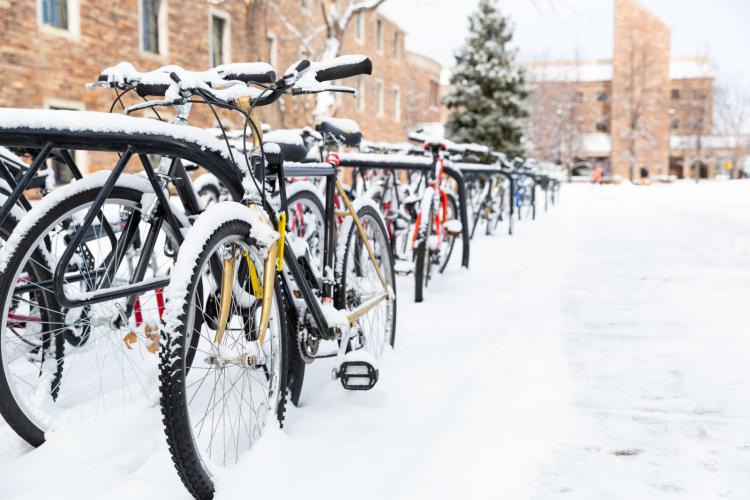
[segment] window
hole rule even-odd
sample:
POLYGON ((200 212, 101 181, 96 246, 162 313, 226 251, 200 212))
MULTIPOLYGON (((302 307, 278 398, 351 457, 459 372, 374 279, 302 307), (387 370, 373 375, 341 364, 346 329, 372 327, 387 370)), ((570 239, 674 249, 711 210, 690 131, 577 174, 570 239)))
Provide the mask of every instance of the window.
POLYGON ((400 34, 398 31, 394 31, 393 38, 393 57, 395 60, 399 60, 400 54, 400 34))
POLYGON ((37 10, 37 25, 39 30, 51 34, 65 37, 71 39, 79 39, 79 0, 36 0, 37 10))
POLYGON ((599 132, 603 132, 605 133, 609 131, 609 123, 608 119, 604 118, 596 122, 596 130, 599 132))
POLYGON ((598 90, 596 94, 596 100, 600 102, 606 101, 608 98, 608 94, 606 90, 598 90))
POLYGON ((166 54, 167 38, 167 17, 166 0, 139 0, 140 18, 140 22, 139 26, 141 39, 141 51, 157 54, 166 54))
POLYGON ((308 9, 309 7, 309 0, 300 0, 300 7, 303 9, 308 9))
POLYGON ((584 100, 584 96, 583 92, 580 91, 576 91, 575 94, 575 102, 582 103, 584 100))
POLYGON ((398 87, 394 87, 392 91, 392 101, 393 117, 396 122, 399 122, 401 119, 401 101, 400 90, 398 87))
POLYGON ((216 11, 211 14, 210 21, 210 27, 209 52, 210 56, 209 65, 212 67, 230 62, 230 51, 229 42, 230 38, 229 31, 229 16, 225 13, 216 11))
POLYGON ((697 90, 693 92, 693 96, 694 100, 699 101, 704 101, 707 99, 707 95, 704 91, 698 90, 697 90))
POLYGON ((365 111, 365 90, 366 86, 364 77, 360 76, 357 80, 356 89, 356 107, 357 111, 361 112, 365 111))
POLYGON ((361 12, 357 12, 355 19, 355 40, 361 44, 364 42, 364 29, 365 31, 364 14, 361 12))
POLYGON ((672 117, 670 125, 672 130, 678 130, 679 128, 679 123, 678 119, 672 117))
POLYGON ((680 98, 680 90, 678 89, 672 89, 671 92, 671 99, 674 100, 679 100, 680 98))
POLYGON ((376 50, 382 53, 383 49, 383 23, 381 19, 376 19, 376 50))
POLYGON ((42 20, 44 24, 60 29, 67 30, 68 28, 68 0, 42 0, 42 20))
POLYGON ((434 81, 429 81, 429 103, 432 108, 437 108, 439 104, 439 86, 438 82, 434 81))
POLYGON ((268 53, 267 55, 269 64, 273 67, 276 68, 278 60, 278 45, 276 36, 273 34, 268 34, 267 39, 267 43, 268 53))
POLYGON ((384 85, 382 81, 377 81, 376 104, 376 112, 378 116, 384 116, 384 108, 385 92, 384 85))

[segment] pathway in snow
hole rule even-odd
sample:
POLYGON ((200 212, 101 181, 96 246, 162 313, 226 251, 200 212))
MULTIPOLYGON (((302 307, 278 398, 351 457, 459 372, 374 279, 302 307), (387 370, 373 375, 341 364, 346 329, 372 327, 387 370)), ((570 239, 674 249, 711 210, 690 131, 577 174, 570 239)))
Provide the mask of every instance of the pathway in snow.
MULTIPOLYGON (((284 430, 270 432, 238 466, 220 476, 218 498, 398 499, 665 498, 750 498, 750 288, 750 183, 634 187, 566 186, 561 204, 532 223, 518 223, 516 236, 479 237, 473 244, 470 271, 453 266, 433 282, 424 304, 412 304, 411 278, 400 278, 397 347, 381 365, 381 382, 369 393, 347 393, 328 379, 330 364, 312 365, 301 408, 290 409, 284 430)), ((173 470, 163 440, 158 409, 144 404, 128 413, 99 422, 83 422, 52 435, 45 446, 31 452, 0 422, 0 498, 188 498, 173 470)))

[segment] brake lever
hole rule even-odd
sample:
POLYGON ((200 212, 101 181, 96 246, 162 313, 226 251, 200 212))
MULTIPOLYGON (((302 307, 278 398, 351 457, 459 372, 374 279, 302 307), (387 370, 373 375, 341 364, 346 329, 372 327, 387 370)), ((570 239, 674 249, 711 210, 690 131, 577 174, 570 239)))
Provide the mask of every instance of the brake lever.
POLYGON ((170 106, 183 104, 185 103, 184 99, 164 99, 160 100, 155 100, 137 103, 126 108, 125 107, 124 113, 127 115, 139 110, 146 109, 158 106, 170 106))
POLYGON ((292 95, 315 94, 325 92, 334 92, 351 94, 356 95, 356 89, 350 87, 342 86, 309 86, 305 87, 293 87, 291 91, 292 95))
POLYGON ((108 82, 104 81, 96 81, 98 82, 86 83, 85 85, 85 89, 87 90, 91 90, 99 88, 108 88, 112 85, 108 82))

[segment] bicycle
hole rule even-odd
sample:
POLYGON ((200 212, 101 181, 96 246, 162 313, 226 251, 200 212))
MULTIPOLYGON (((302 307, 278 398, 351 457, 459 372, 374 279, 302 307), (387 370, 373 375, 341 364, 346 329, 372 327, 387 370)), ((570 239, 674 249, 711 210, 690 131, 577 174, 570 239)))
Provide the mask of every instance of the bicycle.
MULTIPOLYGON (((190 183, 180 156, 197 165, 202 165, 223 181, 232 195, 239 199, 242 174, 238 165, 230 162, 230 148, 197 128, 107 113, 4 109, 0 111, 0 143, 40 151, 13 191, 22 200, 24 184, 52 154, 59 153, 80 180, 51 192, 20 218, 0 253, 3 271, 0 296, 3 312, 0 334, 0 413, 23 439, 36 447, 44 441, 46 432, 67 419, 102 414, 148 394, 150 373, 156 371, 156 352, 164 289, 183 231, 203 208, 190 183), (114 171, 82 176, 70 151, 85 148, 120 154, 114 171), (145 177, 122 173, 132 158, 144 163, 145 177), (164 192, 168 180, 175 186, 182 208, 172 207, 164 192), (157 169, 152 165, 150 154, 162 154, 157 169)), ((130 74, 134 78, 114 81, 121 103, 121 90, 147 93, 166 92, 163 74, 130 74)), ((260 80, 268 75, 249 72, 237 77, 260 80)), ((8 201, 2 208, 15 213, 14 203, 8 201)), ((106 86, 114 83, 108 78, 96 85, 106 86)))
POLYGON ((445 269, 452 253, 456 237, 462 233, 462 226, 458 216, 458 205, 454 194, 445 188, 444 167, 444 153, 447 148, 443 142, 427 140, 423 147, 432 156, 432 168, 429 172, 430 177, 422 195, 419 212, 415 221, 412 244, 415 261, 415 302, 423 302, 424 290, 428 285, 432 275, 432 269, 436 266, 441 274, 445 269))
MULTIPOLYGON (((392 256, 383 218, 372 201, 362 196, 351 202, 338 176, 338 156, 331 152, 323 165, 290 167, 281 162, 269 162, 268 170, 262 166, 258 179, 275 181, 282 204, 279 216, 264 196, 265 190, 245 192, 245 203, 223 202, 213 205, 194 222, 185 239, 194 243, 179 248, 173 280, 169 285, 160 359, 161 402, 169 449, 183 483, 196 498, 212 498, 214 487, 211 468, 234 464, 242 451, 252 448, 271 419, 283 420, 289 374, 303 370, 306 363, 322 357, 335 357, 333 374, 347 390, 370 390, 378 380, 377 358, 394 342, 396 305, 392 256), (308 254, 296 255, 295 245, 287 244, 288 204, 285 194, 285 177, 291 175, 325 177, 323 274, 316 277, 308 254), (323 341, 338 343, 335 353, 318 353, 323 341), (337 217, 345 217, 336 239, 337 217), (336 209, 336 198, 344 205, 336 209), (189 342, 198 337, 195 347, 189 342)), ((304 82, 306 67, 301 63, 244 110, 255 133, 258 128, 251 117, 253 107, 267 104, 304 82)), ((335 80, 369 72, 369 60, 363 60, 346 71, 338 71, 335 80)))

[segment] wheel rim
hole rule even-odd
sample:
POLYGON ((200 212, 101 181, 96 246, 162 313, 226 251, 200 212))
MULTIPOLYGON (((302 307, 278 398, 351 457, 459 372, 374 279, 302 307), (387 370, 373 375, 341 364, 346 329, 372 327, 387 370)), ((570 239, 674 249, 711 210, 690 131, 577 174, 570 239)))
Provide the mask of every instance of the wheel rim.
MULTIPOLYGON (((114 318, 118 307, 123 307, 126 298, 85 307, 66 310, 57 305, 53 311, 49 306, 51 292, 23 291, 20 287, 29 283, 24 275, 32 264, 52 275, 55 266, 47 263, 57 261, 66 245, 62 221, 72 222, 72 230, 90 207, 89 203, 72 208, 48 226, 33 243, 33 249, 24 256, 16 270, 4 306, 0 332, 3 372, 14 400, 23 413, 36 427, 45 432, 65 422, 107 414, 149 397, 155 390, 153 382, 157 367, 158 327, 164 296, 155 291, 142 294, 137 304, 139 323, 133 313, 124 329, 114 331, 106 318, 114 318), (37 339, 49 337, 61 342, 66 331, 62 363, 56 354, 46 351, 37 339), (47 236, 51 245, 47 262, 41 262, 31 257, 43 243, 47 236), (42 348, 35 350, 32 343, 42 348)), ((86 263, 81 253, 77 252, 76 272, 84 278, 80 281, 64 280, 66 293, 72 294, 93 290, 96 274, 86 271, 101 265, 101 259, 111 247, 99 225, 85 240, 93 260, 86 263)), ((140 204, 128 199, 109 199, 103 208, 108 220, 117 228, 117 214, 140 212, 140 204)), ((103 285, 112 286, 126 282, 137 252, 128 252, 111 282, 103 285)), ((154 277, 154 269, 161 275, 171 266, 171 259, 158 254, 153 256, 145 277, 154 277)), ((165 248, 164 240, 167 236, 163 227, 156 248, 165 248)), ((141 242, 145 236, 145 226, 142 222, 139 227, 141 242)))
MULTIPOLYGON (((195 290, 191 299, 190 315, 184 329, 194 335, 199 335, 199 340, 184 348, 196 350, 194 360, 186 374, 184 395, 193 439, 202 461, 207 471, 235 464, 241 455, 255 444, 277 411, 281 389, 281 332, 278 305, 275 299, 263 347, 264 362, 262 366, 243 366, 240 360, 253 350, 253 341, 257 339, 257 327, 260 317, 261 301, 255 298, 249 267, 246 259, 250 259, 253 268, 262 274, 263 260, 257 249, 244 242, 240 236, 230 236, 220 241, 211 252, 199 271, 204 297, 196 302, 195 290), (232 248, 235 256, 233 262, 235 279, 226 331, 220 344, 215 343, 220 311, 210 303, 220 304, 220 276, 213 272, 210 265, 212 256, 224 252, 226 248, 232 248), (193 328, 200 314, 200 330, 193 328)), ((256 275, 261 283, 263 275, 256 275)))
MULTIPOLYGON (((356 228, 352 233, 354 251, 347 252, 345 281, 346 307, 350 310, 365 302, 370 298, 382 292, 383 288, 375 268, 356 228)), ((392 344, 394 303, 392 297, 384 300, 358 319, 355 326, 359 333, 353 342, 352 349, 363 349, 377 357, 381 356, 386 345, 392 344)), ((363 213, 360 217, 366 236, 370 243, 377 262, 390 289, 394 290, 392 264, 388 250, 390 242, 375 218, 368 213, 363 213)))

